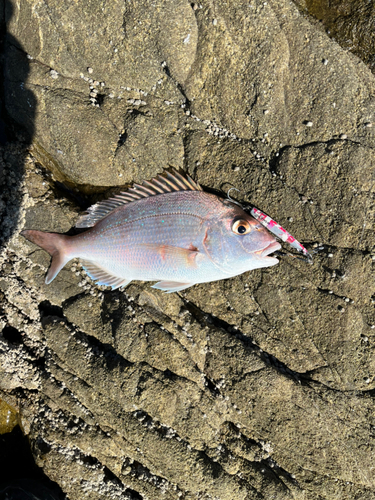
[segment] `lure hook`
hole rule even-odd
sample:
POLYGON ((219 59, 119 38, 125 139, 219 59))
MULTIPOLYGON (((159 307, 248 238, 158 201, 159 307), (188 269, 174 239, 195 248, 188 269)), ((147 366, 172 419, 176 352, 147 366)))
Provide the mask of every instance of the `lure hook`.
POLYGON ((230 196, 230 192, 233 190, 239 192, 241 192, 236 188, 233 187, 229 189, 227 193, 227 200, 225 201, 228 201, 241 207, 242 208, 244 207, 238 202, 232 198, 230 196))

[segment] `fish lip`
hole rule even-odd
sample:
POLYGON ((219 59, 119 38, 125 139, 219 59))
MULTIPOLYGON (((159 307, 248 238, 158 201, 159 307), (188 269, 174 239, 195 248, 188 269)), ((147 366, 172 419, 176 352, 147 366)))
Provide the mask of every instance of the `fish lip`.
POLYGON ((267 247, 257 252, 256 253, 262 258, 275 258, 273 257, 268 257, 269 255, 270 254, 280 249, 281 247, 280 243, 276 241, 275 241, 271 243, 267 246, 267 247))

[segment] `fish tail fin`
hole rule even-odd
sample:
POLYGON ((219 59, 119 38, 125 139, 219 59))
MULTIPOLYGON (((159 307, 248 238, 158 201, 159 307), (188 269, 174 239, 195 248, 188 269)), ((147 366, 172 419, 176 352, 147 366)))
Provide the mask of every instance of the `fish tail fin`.
POLYGON ((61 234, 45 232, 36 230, 23 230, 21 235, 47 252, 52 258, 51 264, 45 279, 45 283, 48 284, 54 279, 59 272, 71 258, 68 254, 66 242, 69 237, 61 234))

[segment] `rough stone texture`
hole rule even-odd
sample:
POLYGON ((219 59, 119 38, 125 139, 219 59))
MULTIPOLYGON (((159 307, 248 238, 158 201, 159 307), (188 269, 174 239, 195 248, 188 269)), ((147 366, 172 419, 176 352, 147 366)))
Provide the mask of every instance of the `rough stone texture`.
POLYGON ((375 40, 373 34, 375 30, 375 7, 374 3, 366 0, 296 0, 297 5, 311 16, 318 20, 325 29, 328 35, 335 40, 345 49, 350 51, 359 57, 375 72, 375 40))
POLYGON ((184 1, 132 2, 91 3, 52 2, 48 4, 24 0, 8 10, 10 43, 6 73, 6 107, 12 118, 33 130, 35 155, 60 178, 81 186, 113 186, 154 174, 166 164, 182 166, 184 151, 183 144, 184 136, 178 128, 186 110, 199 120, 212 122, 245 140, 266 136, 265 151, 269 157, 282 144, 298 145, 337 138, 342 134, 363 144, 371 144, 373 137, 365 126, 375 114, 373 77, 356 58, 346 52, 310 24, 290 2, 237 2, 235 9, 225 2, 193 4, 184 1))
POLYGON ((49 477, 58 483, 69 499, 225 499, 370 500, 374 498, 375 394, 374 174, 375 78, 362 62, 338 46, 288 2, 237 2, 235 7, 225 2, 110 2, 35 2, 23 0, 6 6, 8 25, 4 90, 6 109, 12 120, 27 128, 26 143, 9 144, 1 149, 0 166, 1 265, 0 282, 0 397, 19 410, 23 430, 29 437, 35 459, 49 477), (224 191, 235 185, 240 191, 237 197, 266 211, 315 252, 313 265, 285 256, 275 268, 257 270, 226 281, 199 285, 178 294, 167 295, 139 282, 115 293, 92 284, 75 261, 70 263, 49 286, 43 284, 50 257, 18 235, 24 227, 67 233, 73 226, 84 203, 96 202, 101 191, 155 175, 169 165, 183 168, 205 187, 224 191))

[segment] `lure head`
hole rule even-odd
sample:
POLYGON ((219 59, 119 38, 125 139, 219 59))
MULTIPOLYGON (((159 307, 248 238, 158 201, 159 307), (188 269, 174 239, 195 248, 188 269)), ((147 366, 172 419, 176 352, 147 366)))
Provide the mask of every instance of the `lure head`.
POLYGON ((239 206, 228 200, 223 200, 223 205, 221 210, 219 210, 209 224, 205 246, 210 258, 227 273, 231 275, 236 275, 253 269, 272 266, 278 264, 278 259, 269 255, 281 248, 281 246, 267 229, 264 228, 259 222, 249 215, 239 206))

